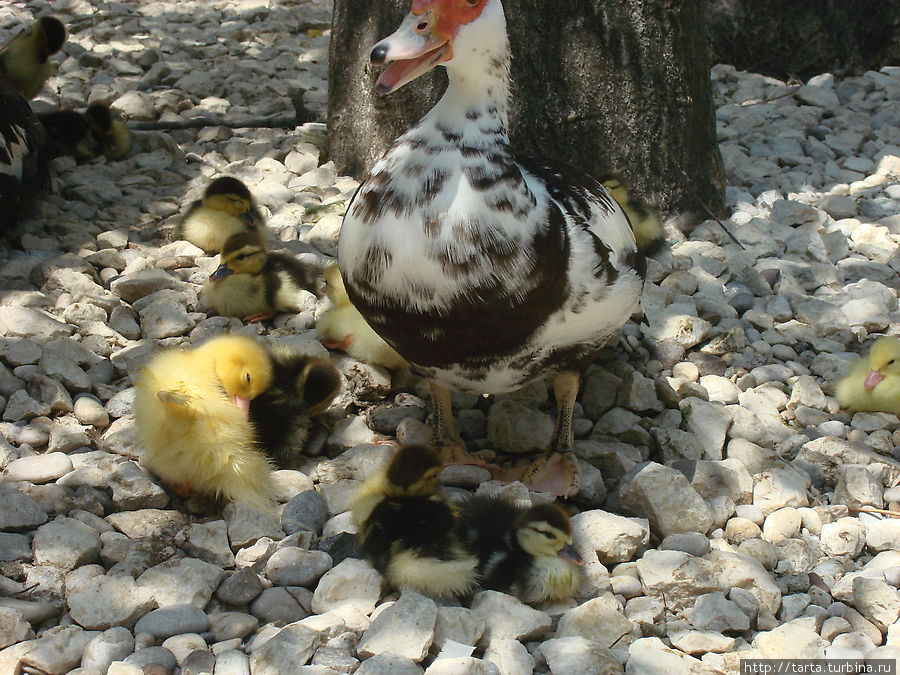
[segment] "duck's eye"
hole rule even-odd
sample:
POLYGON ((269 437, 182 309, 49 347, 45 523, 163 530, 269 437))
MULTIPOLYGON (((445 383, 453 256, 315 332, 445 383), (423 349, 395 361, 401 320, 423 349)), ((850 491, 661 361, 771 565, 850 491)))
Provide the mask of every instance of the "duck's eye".
POLYGON ((548 539, 555 539, 555 535, 553 533, 549 532, 541 531, 541 535, 542 534, 548 539))
POLYGON ((886 365, 889 366, 893 365, 895 363, 896 359, 892 359, 888 361, 886 365))
POLYGON ((473 7, 479 4, 481 0, 465 0, 465 4, 470 7, 473 7))
POLYGON ((247 384, 249 384, 251 381, 251 377, 250 373, 245 373, 244 375, 244 379, 247 384))
POLYGON ((236 256, 236 260, 243 260, 247 258, 249 256, 246 254, 240 254, 236 256))

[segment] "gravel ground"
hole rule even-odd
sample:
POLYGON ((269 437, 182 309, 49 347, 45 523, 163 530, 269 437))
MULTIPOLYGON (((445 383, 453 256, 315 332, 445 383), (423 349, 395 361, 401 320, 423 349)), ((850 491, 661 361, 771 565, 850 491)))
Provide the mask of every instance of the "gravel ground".
MULTIPOLYGON (((737 673, 745 657, 900 658, 900 520, 869 512, 900 502, 900 430, 893 414, 843 412, 831 395, 834 382, 875 334, 900 334, 900 68, 838 80, 825 73, 798 87, 722 65, 713 69, 719 136, 728 176, 729 220, 704 222, 685 235, 670 227, 671 248, 651 263, 643 314, 623 327, 623 345, 600 356, 585 378, 575 426, 586 483, 573 508, 577 547, 585 559, 586 581, 577 598, 564 606, 532 608, 502 593, 480 592, 468 606, 443 606, 414 593, 382 593, 378 573, 348 554, 341 533, 353 530, 346 509, 354 489, 390 452, 376 438, 416 439, 429 410, 421 384, 335 354, 345 386, 328 414, 333 429, 317 431, 302 466, 277 472, 282 512, 273 514, 176 498, 139 464, 133 436, 131 375, 157 347, 188 344, 228 329, 264 335, 325 355, 313 327, 326 299, 261 326, 205 314, 197 292, 217 260, 170 236, 177 214, 218 173, 234 174, 250 185, 284 248, 312 262, 332 259, 344 207, 357 184, 320 156, 324 126, 240 129, 247 119, 282 120, 299 111, 313 119, 324 114, 330 3, 325 0, 158 2, 60 0, 51 9, 72 28, 55 74, 35 104, 77 108, 108 101, 132 122, 204 122, 196 129, 137 132, 133 154, 119 162, 55 160, 53 189, 23 228, 22 249, 0 251, 0 597, 0 672, 81 673, 494 673, 737 673)), ((552 428, 553 403, 544 383, 506 397, 455 397, 460 428, 472 447, 509 458, 544 446, 552 428)), ((16 2, 0 7, 0 43, 48 4, 16 2)), ((460 496, 484 478, 476 468, 445 471, 450 495, 460 496)), ((483 483, 479 489, 529 499, 523 487, 483 483)))

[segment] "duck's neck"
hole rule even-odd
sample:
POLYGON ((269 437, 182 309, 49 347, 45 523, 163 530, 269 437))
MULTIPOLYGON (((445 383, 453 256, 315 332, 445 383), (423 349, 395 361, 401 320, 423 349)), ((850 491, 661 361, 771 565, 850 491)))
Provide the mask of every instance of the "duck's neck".
POLYGON ((481 135, 491 136, 495 142, 508 143, 508 112, 510 55, 507 43, 493 53, 480 54, 460 63, 447 64, 449 84, 442 98, 423 119, 419 126, 431 126, 441 131, 471 137, 471 130, 477 129, 481 135))

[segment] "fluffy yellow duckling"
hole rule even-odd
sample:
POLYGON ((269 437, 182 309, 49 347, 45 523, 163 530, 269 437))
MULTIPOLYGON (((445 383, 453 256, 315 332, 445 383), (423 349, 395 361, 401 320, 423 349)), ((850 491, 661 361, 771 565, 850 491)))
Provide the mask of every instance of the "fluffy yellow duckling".
POLYGON ((228 176, 215 179, 206 189, 202 199, 194 201, 176 230, 176 236, 192 243, 210 254, 219 253, 230 235, 250 230, 257 231, 264 237, 264 225, 262 215, 255 203, 249 189, 238 179, 228 176))
POLYGON ((543 604, 565 600, 574 595, 582 581, 581 558, 572 547, 572 528, 568 517, 553 504, 536 505, 524 511, 503 500, 495 498, 474 497, 464 505, 459 520, 459 533, 464 545, 479 558, 479 583, 482 588, 512 593, 527 603, 543 604))
POLYGON ((271 461, 256 448, 255 432, 247 416, 251 401, 268 388, 272 378, 272 369, 268 353, 258 341, 250 337, 225 335, 213 338, 194 348, 183 350, 172 349, 159 353, 142 369, 137 379, 134 406, 137 434, 142 450, 142 462, 180 495, 200 493, 265 507, 272 501, 271 461))
POLYGON ((453 597, 467 594, 475 587, 475 571, 478 561, 461 546, 457 536, 454 514, 450 506, 438 492, 437 478, 442 466, 438 452, 423 446, 407 446, 399 450, 385 470, 367 481, 361 486, 350 510, 358 528, 358 541, 365 556, 394 589, 410 588, 432 597, 453 597))
POLYGON ((315 292, 317 272, 288 255, 267 252, 262 238, 256 231, 247 231, 231 235, 224 244, 220 254, 221 263, 201 290, 204 303, 223 316, 243 317, 249 321, 258 321, 271 318, 281 312, 299 312, 305 304, 305 291, 315 292))
POLYGON ((837 384, 836 397, 843 408, 858 411, 880 411, 900 415, 900 338, 889 336, 883 336, 874 342, 867 357, 861 357, 852 364, 847 375, 837 384))
POLYGON ((251 400, 249 413, 261 449, 268 454, 283 468, 293 468, 296 459, 303 451, 315 417, 322 414, 328 407, 342 386, 339 372, 329 360, 320 358, 311 358, 305 354, 281 347, 271 347, 269 351, 273 369, 272 381, 268 389, 251 400))
POLYGON ((38 19, 28 28, 15 35, 0 51, 0 78, 11 84, 27 99, 33 99, 39 92, 52 73, 53 67, 49 57, 58 52, 66 40, 66 31, 61 21, 53 16, 45 16, 38 19))
POLYGON ((623 179, 619 175, 611 174, 600 181, 603 186, 618 203, 630 221, 637 245, 639 249, 651 255, 663 243, 664 231, 658 215, 639 199, 631 196, 623 179))
POLYGON ((346 292, 338 265, 334 263, 325 270, 325 293, 335 306, 321 314, 316 323, 317 331, 325 347, 343 350, 358 360, 395 369, 408 365, 406 361, 372 329, 351 302, 346 292))

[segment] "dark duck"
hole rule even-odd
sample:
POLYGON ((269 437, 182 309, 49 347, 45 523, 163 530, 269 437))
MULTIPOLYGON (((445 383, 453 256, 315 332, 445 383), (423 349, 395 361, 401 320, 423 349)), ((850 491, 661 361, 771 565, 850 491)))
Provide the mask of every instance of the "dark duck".
POLYGON ((571 497, 581 489, 580 469, 573 451, 572 417, 582 370, 638 307, 646 264, 627 216, 605 188, 586 174, 540 159, 515 157, 508 138, 509 48, 500 0, 414 0, 411 11, 397 31, 372 48, 371 62, 388 65, 377 82, 377 92, 386 95, 440 64, 448 70, 449 86, 439 103, 415 126, 399 137, 374 166, 354 197, 343 222, 338 257, 348 295, 370 325, 429 382, 435 409, 435 441, 447 462, 478 462, 466 450, 451 417, 450 389, 483 394, 513 391, 536 379, 550 376, 558 405, 552 443, 519 477, 532 488, 571 497))
POLYGON ((10 84, 0 80, 0 236, 10 234, 12 229, 30 208, 39 192, 47 186, 49 179, 45 146, 46 136, 44 129, 25 98, 10 84))

